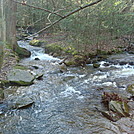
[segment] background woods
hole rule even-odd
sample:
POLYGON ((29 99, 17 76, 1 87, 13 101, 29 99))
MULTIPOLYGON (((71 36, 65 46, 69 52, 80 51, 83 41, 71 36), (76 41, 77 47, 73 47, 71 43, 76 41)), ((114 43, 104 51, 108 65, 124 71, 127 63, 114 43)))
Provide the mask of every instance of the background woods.
MULTIPOLYGON (((134 9, 133 5, 134 1, 132 0, 112 0, 108 1, 104 0, 95 4, 89 8, 87 8, 76 13, 71 15, 57 24, 53 26, 51 26, 48 30, 44 32, 49 32, 49 33, 57 31, 62 31, 68 33, 68 41, 69 41, 73 44, 74 44, 78 47, 87 47, 96 46, 96 49, 101 49, 103 43, 104 45, 105 46, 114 44, 116 46, 119 42, 120 41, 116 39, 127 37, 129 40, 132 40, 133 29, 134 25, 133 21, 134 19, 134 15, 133 13, 134 9)), ((47 10, 51 11, 52 12, 43 11, 45 10, 33 8, 25 5, 23 6, 19 4, 18 6, 17 15, 17 26, 20 27, 31 30, 32 28, 36 29, 36 32, 52 24, 57 20, 63 17, 75 9, 81 8, 81 7, 97 1, 93 0, 80 0, 82 1, 76 0, 65 0, 67 1, 59 0, 56 1, 52 0, 41 0, 37 1, 33 0, 26 0, 26 4, 33 6, 33 5, 37 7, 46 9, 47 10)))

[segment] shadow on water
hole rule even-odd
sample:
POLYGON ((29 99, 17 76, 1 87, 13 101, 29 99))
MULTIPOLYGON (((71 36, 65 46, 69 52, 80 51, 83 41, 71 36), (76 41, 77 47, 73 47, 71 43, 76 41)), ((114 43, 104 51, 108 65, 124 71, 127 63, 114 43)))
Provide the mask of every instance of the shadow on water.
POLYGON ((68 68, 68 70, 62 73, 59 71, 59 67, 58 63, 60 60, 51 56, 44 54, 44 50, 42 48, 29 46, 27 42, 20 41, 19 45, 28 49, 32 52, 32 56, 29 58, 21 60, 20 64, 30 67, 33 66, 37 66, 38 70, 33 68, 33 72, 39 72, 43 73, 43 80, 36 80, 33 85, 25 87, 10 87, 5 89, 6 99, 7 103, 14 103, 15 99, 21 96, 28 96, 33 99, 35 103, 30 107, 26 109, 11 110, 7 110, 4 114, 0 115, 0 123, 1 133, 6 134, 116 134, 121 134, 125 131, 123 127, 122 131, 119 125, 118 127, 118 123, 113 123, 106 119, 97 111, 96 111, 95 107, 101 108, 101 95, 103 91, 107 91, 111 90, 118 93, 126 94, 125 87, 129 84, 134 80, 134 66, 125 66, 115 65, 105 66, 103 61, 99 69, 94 69, 91 64, 84 68, 77 67, 73 68, 68 68), (41 60, 33 60, 38 57, 41 60))

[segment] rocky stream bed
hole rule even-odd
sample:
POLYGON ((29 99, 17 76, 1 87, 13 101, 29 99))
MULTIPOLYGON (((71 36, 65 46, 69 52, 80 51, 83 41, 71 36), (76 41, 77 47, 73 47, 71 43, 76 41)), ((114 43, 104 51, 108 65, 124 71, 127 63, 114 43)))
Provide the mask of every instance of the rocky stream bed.
MULTIPOLYGON (((133 101, 130 101, 129 104, 131 108, 129 117, 123 117, 117 121, 113 122, 104 117, 96 108, 103 110, 104 108, 101 103, 101 97, 103 92, 113 92, 117 93, 122 96, 128 98, 133 95, 126 90, 129 85, 134 84, 134 55, 125 53, 123 54, 112 55, 105 61, 99 62, 100 66, 99 68, 94 68, 92 64, 89 64, 85 67, 71 67, 65 68, 61 72, 61 66, 58 64, 61 60, 45 54, 44 48, 30 46, 27 41, 18 41, 19 45, 31 51, 32 54, 30 58, 23 59, 19 62, 19 66, 23 66, 27 68, 31 72, 34 77, 28 77, 33 82, 28 86, 10 86, 4 89, 5 100, 0 106, 0 134, 134 134, 134 105, 133 101)), ((28 75, 25 71, 23 79, 28 75)), ((21 79, 21 77, 17 77, 17 79, 21 79)))

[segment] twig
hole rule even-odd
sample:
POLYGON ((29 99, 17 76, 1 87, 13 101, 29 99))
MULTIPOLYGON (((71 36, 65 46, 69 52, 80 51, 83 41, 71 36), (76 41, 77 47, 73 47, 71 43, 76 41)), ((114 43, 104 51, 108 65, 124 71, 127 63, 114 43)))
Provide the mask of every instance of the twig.
POLYGON ((12 0, 13 2, 26 6, 33 8, 42 10, 52 14, 54 14, 62 18, 63 16, 57 13, 58 12, 53 12, 49 10, 39 7, 38 7, 31 5, 25 3, 24 5, 24 3, 13 0, 12 0))

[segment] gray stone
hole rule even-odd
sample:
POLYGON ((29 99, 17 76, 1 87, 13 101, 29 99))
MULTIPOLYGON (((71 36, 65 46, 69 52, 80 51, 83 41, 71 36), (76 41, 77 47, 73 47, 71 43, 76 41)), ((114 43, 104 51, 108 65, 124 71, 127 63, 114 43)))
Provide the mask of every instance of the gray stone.
POLYGON ((34 79, 35 79, 35 76, 30 72, 26 70, 14 69, 12 70, 11 70, 9 74, 7 76, 7 80, 11 82, 10 83, 24 86, 27 85, 31 85, 32 84, 34 79))
POLYGON ((23 96, 18 98, 14 101, 14 103, 9 106, 12 108, 18 109, 25 108, 26 108, 32 105, 34 102, 32 99, 27 96, 23 96))

